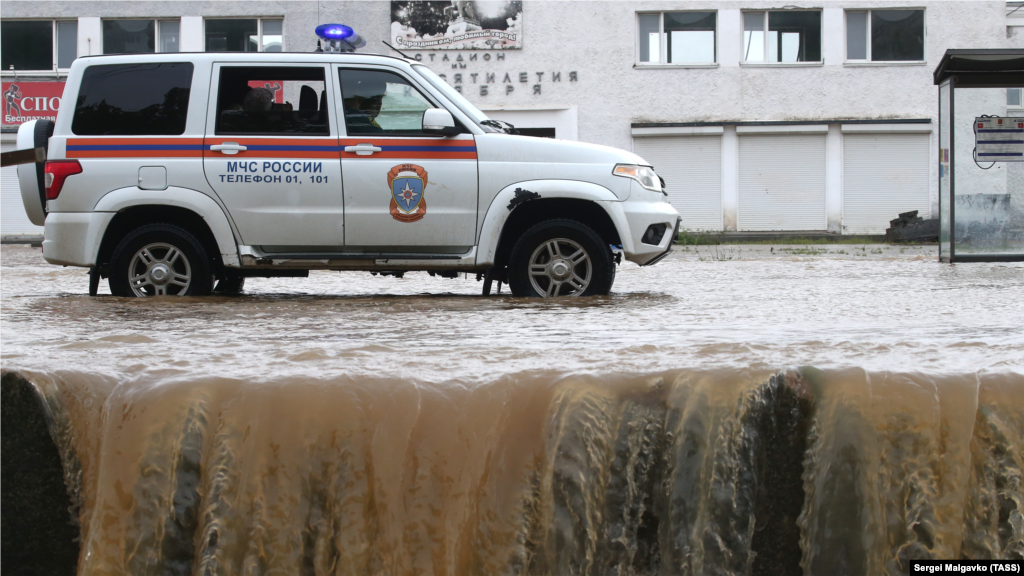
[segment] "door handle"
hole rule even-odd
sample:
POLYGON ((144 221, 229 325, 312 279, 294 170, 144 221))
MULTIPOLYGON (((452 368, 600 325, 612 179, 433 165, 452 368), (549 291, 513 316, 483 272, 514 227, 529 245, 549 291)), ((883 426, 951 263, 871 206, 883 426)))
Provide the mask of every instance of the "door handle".
POLYGON ((372 155, 373 153, 382 151, 383 148, 377 147, 370 143, 361 143, 354 146, 347 146, 344 148, 344 152, 349 153, 354 153, 361 156, 372 155))
POLYGON ((210 145, 210 151, 218 151, 230 155, 236 154, 241 151, 246 151, 247 147, 234 142, 225 142, 218 145, 210 145))

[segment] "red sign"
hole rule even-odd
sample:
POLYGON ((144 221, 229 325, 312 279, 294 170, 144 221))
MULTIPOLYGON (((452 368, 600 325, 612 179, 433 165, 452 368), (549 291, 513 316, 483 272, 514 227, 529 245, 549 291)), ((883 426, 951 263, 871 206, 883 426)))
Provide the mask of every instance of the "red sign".
POLYGON ((3 97, 3 126, 17 126, 30 120, 41 119, 55 120, 61 103, 65 82, 6 82, 2 82, 3 97))
POLYGON ((251 88, 265 88, 273 94, 274 98, 274 102, 280 104, 284 103, 282 86, 284 82, 278 81, 249 81, 248 84, 251 88))

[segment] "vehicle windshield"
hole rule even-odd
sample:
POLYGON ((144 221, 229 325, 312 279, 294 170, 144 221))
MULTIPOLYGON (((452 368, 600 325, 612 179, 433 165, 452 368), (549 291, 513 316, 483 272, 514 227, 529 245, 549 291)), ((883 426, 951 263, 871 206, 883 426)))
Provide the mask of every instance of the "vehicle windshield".
POLYGON ((435 73, 424 65, 414 65, 413 69, 424 78, 433 86, 440 91, 465 114, 482 127, 486 132, 502 132, 503 130, 492 125, 494 121, 490 120, 487 116, 470 102, 460 93, 452 87, 435 73))

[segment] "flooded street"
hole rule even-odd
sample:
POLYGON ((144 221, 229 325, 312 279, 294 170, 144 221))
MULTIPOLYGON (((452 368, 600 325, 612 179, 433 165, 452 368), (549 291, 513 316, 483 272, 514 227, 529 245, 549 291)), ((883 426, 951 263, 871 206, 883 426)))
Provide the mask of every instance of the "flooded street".
POLYGON ((47 265, 36 248, 2 247, 2 366, 27 377, 44 396, 82 534, 78 574, 394 574, 905 574, 909 558, 1024 558, 1024 264, 938 264, 934 246, 685 246, 654 268, 621 265, 611 297, 552 301, 482 296, 475 278, 444 279, 413 272, 400 279, 350 272, 312 272, 308 279, 249 279, 242 297, 145 299, 88 298, 85 271, 47 265))
POLYGON ((823 246, 692 246, 651 268, 621 265, 611 297, 576 300, 519 300, 506 294, 482 298, 476 278, 441 279, 418 271, 399 279, 360 272, 311 272, 310 278, 248 279, 243 297, 141 300, 87 296, 88 278, 83 269, 53 267, 42 260, 38 249, 4 245, 2 255, 3 366, 42 371, 73 370, 122 377, 214 375, 250 379, 297 376, 392 376, 432 382, 478 382, 525 370, 609 373, 712 366, 771 371, 789 365, 895 370, 973 372, 985 369, 1024 369, 1024 264, 941 265, 935 262, 935 247, 823 246))

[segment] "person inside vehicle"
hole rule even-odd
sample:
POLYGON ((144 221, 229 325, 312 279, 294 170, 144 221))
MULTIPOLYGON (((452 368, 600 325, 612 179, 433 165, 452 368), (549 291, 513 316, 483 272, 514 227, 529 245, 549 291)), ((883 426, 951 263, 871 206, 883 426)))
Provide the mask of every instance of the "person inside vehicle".
POLYGON ((386 132, 377 122, 387 88, 387 84, 382 75, 371 71, 362 71, 356 78, 356 82, 343 86, 344 95, 343 102, 349 134, 376 134, 386 132))
POLYGON ((252 88, 246 95, 242 103, 242 109, 248 112, 254 112, 267 111, 271 110, 274 99, 273 93, 269 90, 265 88, 252 88))

